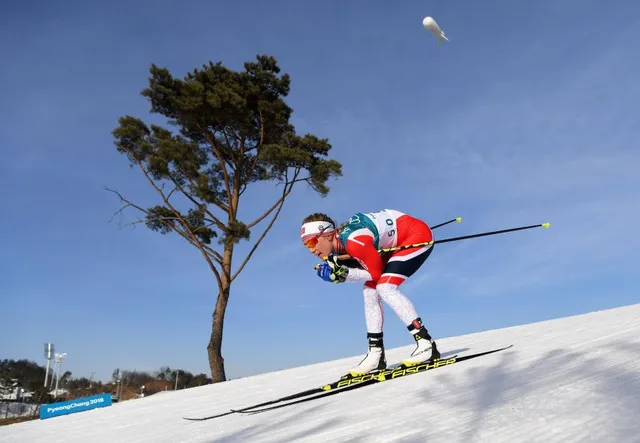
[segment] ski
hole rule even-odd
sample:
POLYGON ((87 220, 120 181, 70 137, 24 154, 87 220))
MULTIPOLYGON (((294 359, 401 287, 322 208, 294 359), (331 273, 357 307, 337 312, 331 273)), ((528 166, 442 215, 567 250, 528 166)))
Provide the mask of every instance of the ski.
POLYGON ((324 397, 393 379, 450 365, 463 361, 501 351, 514 346, 510 345, 505 347, 460 357, 456 355, 444 357, 415 366, 407 367, 401 364, 394 367, 356 377, 344 376, 335 382, 262 403, 214 415, 194 418, 182 417, 186 420, 193 421, 203 421, 238 413, 258 413, 324 397), (277 405, 286 402, 290 403, 277 405))
MULTIPOLYGON (((326 389, 323 393, 283 404, 279 404, 274 406, 245 408, 241 410, 231 410, 235 412, 240 412, 248 414, 254 414, 268 411, 326 397, 359 388, 391 380, 418 373, 423 373, 438 368, 452 365, 456 363, 505 350, 510 348, 514 345, 510 345, 505 347, 459 357, 457 355, 450 357, 426 362, 416 366, 407 367, 402 365, 394 369, 388 369, 375 374, 369 374, 362 376, 339 382, 337 388, 326 389)), ((324 387, 328 388, 330 385, 324 387)))
MULTIPOLYGON (((185 420, 194 421, 203 421, 221 417, 236 413, 241 413, 246 412, 252 409, 258 408, 297 399, 337 389, 347 385, 350 380, 356 380, 362 381, 362 377, 371 377, 379 374, 382 371, 374 371, 362 376, 352 377, 348 374, 343 376, 338 380, 332 383, 303 391, 273 400, 239 409, 231 409, 230 411, 210 416, 193 418, 183 417, 185 420)), ((397 368, 403 364, 397 364, 391 368, 397 368)))
MULTIPOLYGON (((272 404, 279 403, 303 397, 310 397, 315 394, 319 394, 326 393, 330 391, 337 392, 345 390, 350 386, 358 386, 371 384, 379 381, 377 378, 388 372, 397 371, 405 367, 403 364, 396 364, 382 371, 377 370, 366 374, 357 376, 345 375, 339 380, 321 387, 295 394, 296 398, 294 399, 287 397, 269 402, 272 404)), ((231 412, 242 413, 252 413, 256 409, 267 405, 255 405, 239 409, 231 409, 231 412)), ((443 362, 442 358, 430 361, 432 363, 443 362)), ((447 358, 449 359, 457 357, 457 353, 447 358)))

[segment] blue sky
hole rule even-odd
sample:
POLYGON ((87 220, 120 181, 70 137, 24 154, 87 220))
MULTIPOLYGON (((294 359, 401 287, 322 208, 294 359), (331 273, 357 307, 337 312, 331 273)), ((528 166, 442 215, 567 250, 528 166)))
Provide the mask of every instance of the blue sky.
MULTIPOLYGON (((125 113, 158 122, 139 93, 146 85, 150 63, 166 66, 178 77, 212 59, 238 70, 258 53, 272 54, 292 77, 290 103, 296 129, 331 139, 332 157, 342 162, 344 177, 330 183, 331 193, 323 199, 302 185, 296 188, 271 232, 233 287, 226 318, 223 351, 229 378, 366 353, 366 335, 360 285, 331 285, 315 277, 315 259, 299 244, 299 221, 310 212, 323 211, 342 221, 357 211, 397 208, 434 224, 461 215, 464 222, 436 230, 437 239, 549 221, 552 227, 438 245, 425 266, 404 288, 436 339, 640 302, 638 287, 640 192, 638 136, 640 129, 637 44, 640 39, 640 4, 628 1, 605 7, 601 1, 536 2, 379 2, 190 2, 188 7, 172 2, 6 3, 0 22, 0 96, 0 190, 2 198, 0 273, 0 358, 31 358, 43 364, 43 342, 50 341, 68 355, 63 367, 76 374, 107 380, 114 368, 152 370, 164 365, 208 373, 206 351, 216 294, 215 281, 198 251, 175 236, 163 236, 140 227, 122 229, 110 218, 120 204, 103 186, 115 188, 142 205, 154 205, 158 199, 142 178, 115 149, 110 132, 125 113), (420 23, 425 15, 434 16, 451 41, 439 47, 420 23)), ((270 185, 249 191, 240 213, 249 221, 270 205, 279 190, 270 185)), ((385 309, 385 341, 388 348, 411 344, 409 334, 389 308, 385 309)), ((236 266, 251 244, 237 248, 236 266)))

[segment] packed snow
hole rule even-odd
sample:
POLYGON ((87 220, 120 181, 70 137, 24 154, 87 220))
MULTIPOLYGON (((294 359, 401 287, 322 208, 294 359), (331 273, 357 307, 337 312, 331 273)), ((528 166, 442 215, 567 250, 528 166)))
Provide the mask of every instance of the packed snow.
MULTIPOLYGON (((351 365, 358 362, 361 356, 296 368, 128 401, 101 409, 0 427, 0 443, 59 442, 221 443, 228 442, 504 442, 640 442, 640 308, 639 304, 594 313, 444 339, 439 342, 443 355, 473 353, 513 344, 508 350, 453 365, 316 400, 254 415, 234 414, 204 422, 185 421, 182 417, 206 416, 266 401, 333 381, 351 365)), ((387 350, 390 363, 399 361, 410 352, 413 345, 387 350)))

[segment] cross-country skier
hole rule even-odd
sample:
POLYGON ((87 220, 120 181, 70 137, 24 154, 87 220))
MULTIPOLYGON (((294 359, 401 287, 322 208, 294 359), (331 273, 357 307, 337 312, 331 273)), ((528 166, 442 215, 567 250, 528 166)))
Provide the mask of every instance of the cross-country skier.
POLYGON ((369 350, 364 359, 348 372, 354 376, 387 368, 383 340, 383 309, 381 300, 391 307, 413 336, 418 346, 407 359, 403 360, 404 365, 415 365, 440 356, 434 341, 424 326, 411 301, 399 290, 399 286, 418 270, 432 252, 433 245, 415 247, 380 255, 378 249, 433 241, 431 228, 423 221, 396 210, 386 209, 377 212, 356 213, 343 225, 337 228, 334 221, 325 213, 314 213, 304 218, 301 230, 301 238, 305 246, 316 256, 328 259, 318 267, 317 275, 327 282, 340 283, 344 282, 363 283, 364 305, 369 350), (338 255, 347 253, 352 259, 346 263, 337 259, 338 255))

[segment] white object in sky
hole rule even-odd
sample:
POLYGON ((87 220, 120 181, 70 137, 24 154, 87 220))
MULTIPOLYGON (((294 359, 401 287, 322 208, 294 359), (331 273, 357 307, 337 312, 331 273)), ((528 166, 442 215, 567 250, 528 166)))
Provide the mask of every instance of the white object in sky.
MULTIPOLYGON (((191 422, 181 418, 212 415, 270 400, 322 385, 337 378, 362 359, 362 353, 344 358, 234 379, 225 382, 156 394, 116 403, 111 406, 43 420, 0 426, 0 443, 101 443, 130 442, 143 443, 280 442, 332 443, 345 441, 386 442, 410 441, 446 443, 461 442, 487 443, 592 442, 636 443, 640 441, 640 358, 640 304, 586 314, 438 339, 439 349, 445 357, 454 353, 464 355, 513 344, 509 350, 371 386, 254 415, 235 414, 203 422, 191 422)), ((406 357, 416 347, 405 337, 405 346, 387 349, 387 360, 391 365, 406 357)), ((296 364, 294 352, 288 358, 272 366, 296 364)), ((285 353, 287 342, 274 344, 285 353)), ((330 339, 322 345, 331 346, 330 339)))
POLYGON ((445 34, 441 29, 435 20, 432 17, 428 16, 423 19, 422 23, 425 29, 426 29, 433 35, 437 38, 438 45, 440 45, 442 39, 449 41, 445 34))

